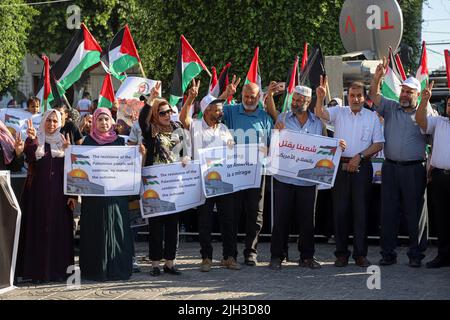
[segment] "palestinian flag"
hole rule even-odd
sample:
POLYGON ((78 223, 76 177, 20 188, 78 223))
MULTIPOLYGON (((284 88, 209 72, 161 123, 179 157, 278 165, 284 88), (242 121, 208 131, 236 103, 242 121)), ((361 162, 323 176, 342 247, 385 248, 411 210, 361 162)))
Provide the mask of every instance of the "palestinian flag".
POLYGON ((90 162, 89 161, 90 157, 85 155, 71 154, 71 164, 88 165, 90 166, 90 162))
POLYGON ((216 80, 213 87, 210 90, 210 94, 214 96, 215 97, 219 97, 226 89, 229 83, 228 74, 231 63, 227 63, 226 66, 223 67, 219 76, 216 80))
POLYGON ((212 93, 213 89, 217 84, 218 81, 217 76, 216 68, 214 67, 212 67, 211 70, 212 76, 210 80, 209 89, 209 94, 210 92, 213 96, 218 97, 213 94, 212 93))
POLYGON ((401 82, 398 74, 393 70, 397 70, 396 66, 396 62, 390 46, 389 48, 389 53, 387 70, 385 75, 384 80, 381 86, 381 93, 385 98, 397 101, 399 100, 401 89, 401 82))
POLYGON ((180 36, 180 42, 175 70, 172 81, 169 102, 170 106, 175 106, 182 97, 192 79, 196 77, 202 70, 208 71, 206 66, 189 43, 188 42, 183 35, 180 36))
MULTIPOLYGON (((425 41, 423 41, 422 46, 422 50, 419 67, 416 73, 416 79, 418 79, 421 85, 421 92, 425 88, 428 81, 428 69, 427 56, 426 45, 425 41)), ((421 97, 420 95, 418 103, 420 103, 421 97)))
POLYGON ((446 69, 447 78, 448 88, 450 88, 450 54, 449 50, 444 50, 444 55, 445 59, 446 69))
POLYGON ((102 56, 102 60, 105 64, 111 74, 118 79, 122 81, 125 79, 125 75, 121 74, 130 68, 136 65, 141 61, 139 56, 134 42, 127 24, 114 37, 110 44, 102 56))
POLYGON ((288 74, 288 78, 286 82, 286 89, 285 98, 282 109, 282 113, 283 112, 289 111, 291 106, 294 89, 298 82, 297 71, 298 73, 298 56, 296 56, 293 67, 290 70, 288 74))
POLYGON ((326 74, 324 65, 324 61, 322 52, 320 44, 313 47, 311 52, 308 56, 306 64, 304 70, 301 74, 299 84, 302 85, 306 85, 310 87, 314 91, 320 84, 320 76, 326 74))
MULTIPOLYGON (((46 55, 42 55, 42 59, 44 62, 44 75, 43 94, 43 104, 46 103, 51 92, 50 75, 50 66, 49 59, 46 55)), ((44 109, 48 108, 46 107, 48 106, 44 106, 44 109)))
POLYGON ((301 69, 300 69, 302 73, 304 71, 308 60, 308 44, 306 41, 304 44, 303 56, 302 58, 301 69))
MULTIPOLYGON (((48 103, 52 102, 55 98, 54 95, 57 93, 61 96, 77 81, 79 80, 83 72, 99 62, 102 49, 83 23, 80 28, 72 39, 62 55, 56 63, 54 63, 50 69, 50 78, 53 77, 54 85, 52 83, 52 93, 48 97, 48 103), (54 86, 58 91, 53 90, 54 86)), ((44 90, 43 83, 40 88, 39 92, 44 90)), ((43 92, 39 94, 43 97, 43 92)))
POLYGON ((403 65, 400 58, 399 54, 395 54, 394 59, 395 57, 396 66, 400 75, 399 79, 400 78, 403 81, 407 79, 406 74, 404 70, 403 65))
POLYGON ((98 104, 98 108, 112 108, 113 103, 115 99, 111 76, 108 72, 105 76, 102 87, 99 97, 98 104))
POLYGON ((262 87, 260 74, 259 65, 259 60, 258 62, 259 56, 259 47, 256 47, 255 49, 253 58, 248 72, 244 84, 245 85, 249 83, 253 83, 257 84, 260 89, 261 96, 262 98, 262 87))

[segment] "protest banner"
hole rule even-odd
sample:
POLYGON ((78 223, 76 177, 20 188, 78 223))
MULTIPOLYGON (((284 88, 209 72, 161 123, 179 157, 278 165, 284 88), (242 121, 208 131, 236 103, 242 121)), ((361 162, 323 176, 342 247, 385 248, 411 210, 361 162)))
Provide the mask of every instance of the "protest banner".
POLYGON ((267 168, 271 173, 317 183, 333 187, 337 171, 341 154, 341 150, 339 147, 339 140, 322 136, 296 132, 288 129, 282 130, 273 130, 270 149, 270 162, 267 168))
POLYGON ((381 184, 382 180, 382 166, 384 162, 384 158, 385 160, 383 149, 373 156, 371 160, 373 168, 373 176, 372 183, 377 184, 381 184))
MULTIPOLYGON (((159 81, 144 78, 140 77, 127 77, 122 84, 118 90, 116 94, 116 98, 119 103, 117 115, 117 121, 121 120, 125 122, 130 128, 135 120, 136 121, 144 102, 139 100, 141 95, 149 95, 151 90, 159 81)), ((161 92, 158 94, 161 95, 161 92)))
POLYGON ((222 147, 216 147, 203 149, 199 149, 199 153, 201 172, 203 183, 202 185, 204 194, 207 198, 230 193, 236 192, 241 190, 260 187, 262 170, 262 166, 261 162, 262 156, 259 146, 256 144, 239 144, 231 148, 226 146, 222 147))
POLYGON ((140 190, 141 168, 142 157, 137 146, 72 146, 66 150, 65 155, 64 193, 68 195, 97 196, 111 196, 134 195, 138 195, 140 190))
POLYGON ((199 163, 195 161, 183 167, 181 163, 166 164, 149 166, 142 169, 141 209, 142 217, 147 218, 170 214, 186 210, 200 205, 204 203, 205 199, 202 195, 200 170, 199 163))
POLYGON ((14 137, 18 131, 21 133, 22 139, 26 139, 27 135, 26 136, 26 131, 28 128, 27 120, 31 119, 35 128, 38 129, 42 118, 42 114, 36 114, 34 115, 27 111, 22 109, 7 108, 5 109, 0 109, 0 120, 3 121, 6 126, 14 137))
POLYGON ((20 230, 21 216, 21 212, 20 207, 10 183, 10 175, 9 171, 0 171, 0 294, 1 294, 13 289, 14 277, 15 272, 20 230))

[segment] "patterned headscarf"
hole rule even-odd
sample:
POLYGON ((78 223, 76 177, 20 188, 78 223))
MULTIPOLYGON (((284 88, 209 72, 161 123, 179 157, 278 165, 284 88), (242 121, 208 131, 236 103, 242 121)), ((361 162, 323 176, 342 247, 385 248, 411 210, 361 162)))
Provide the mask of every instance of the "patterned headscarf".
POLYGON ((15 148, 14 147, 15 143, 14 139, 12 135, 4 123, 0 120, 0 141, 4 156, 5 164, 10 164, 14 158, 14 152, 15 148))

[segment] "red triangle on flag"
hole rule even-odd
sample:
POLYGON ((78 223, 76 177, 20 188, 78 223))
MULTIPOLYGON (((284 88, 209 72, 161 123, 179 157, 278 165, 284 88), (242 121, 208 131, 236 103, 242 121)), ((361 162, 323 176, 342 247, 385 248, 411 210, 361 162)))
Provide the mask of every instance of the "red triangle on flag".
POLYGON ((288 94, 292 94, 296 85, 297 74, 298 66, 298 56, 296 56, 292 71, 290 77, 289 82, 289 86, 287 89, 288 94))
POLYGON ((45 55, 43 53, 42 58, 44 62, 44 94, 43 99, 44 101, 47 100, 51 92, 50 73, 49 58, 45 55))
POLYGON ((102 96, 108 100, 112 103, 114 102, 115 98, 114 91, 112 83, 111 74, 107 73, 105 76, 100 94, 100 96, 102 96))
POLYGON ((302 61, 301 66, 301 71, 304 72, 305 67, 307 63, 308 53, 308 43, 306 42, 305 41, 304 46, 302 61))
POLYGON ((133 39, 130 31, 128 25, 125 25, 125 28, 123 36, 122 43, 120 48, 120 52, 124 54, 128 54, 129 55, 137 58, 139 62, 141 61, 139 56, 133 39))
POLYGON ((429 75, 428 74, 428 69, 427 56, 426 45, 425 41, 423 41, 422 46, 422 53, 420 62, 421 70, 421 74, 429 75))
POLYGON ((258 61, 259 51, 259 47, 256 47, 254 52, 254 56, 251 63, 250 68, 247 75, 247 80, 251 82, 252 83, 257 83, 258 73, 258 61))
POLYGON ((87 28, 84 24, 83 22, 81 25, 81 26, 83 30, 84 44, 84 49, 86 50, 103 52, 100 46, 87 28))
POLYGON ((214 67, 212 67, 211 73, 212 71, 212 76, 209 90, 210 92, 211 94, 213 90, 216 86, 218 82, 216 68, 214 67))
POLYGON ((444 50, 445 61, 446 67, 447 80, 448 84, 448 88, 450 88, 450 53, 448 49, 444 50))
POLYGON ((203 62, 189 43, 183 35, 181 35, 180 40, 181 40, 182 50, 182 62, 186 63, 195 62, 201 65, 204 70, 208 70, 206 66, 203 62))

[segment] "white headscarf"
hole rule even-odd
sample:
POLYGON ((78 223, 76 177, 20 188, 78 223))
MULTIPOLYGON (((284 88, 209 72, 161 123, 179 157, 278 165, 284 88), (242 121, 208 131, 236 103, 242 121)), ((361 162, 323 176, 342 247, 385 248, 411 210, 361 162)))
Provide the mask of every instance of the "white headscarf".
POLYGON ((64 157, 64 153, 62 135, 60 132, 62 122, 61 117, 61 113, 56 110, 50 110, 46 111, 42 117, 37 136, 38 142, 38 146, 35 155, 37 160, 41 159, 44 155, 45 151, 45 143, 48 143, 50 146, 52 158, 59 157, 64 157), (46 121, 50 114, 56 113, 58 123, 56 131, 52 134, 46 134, 45 129, 46 121))

